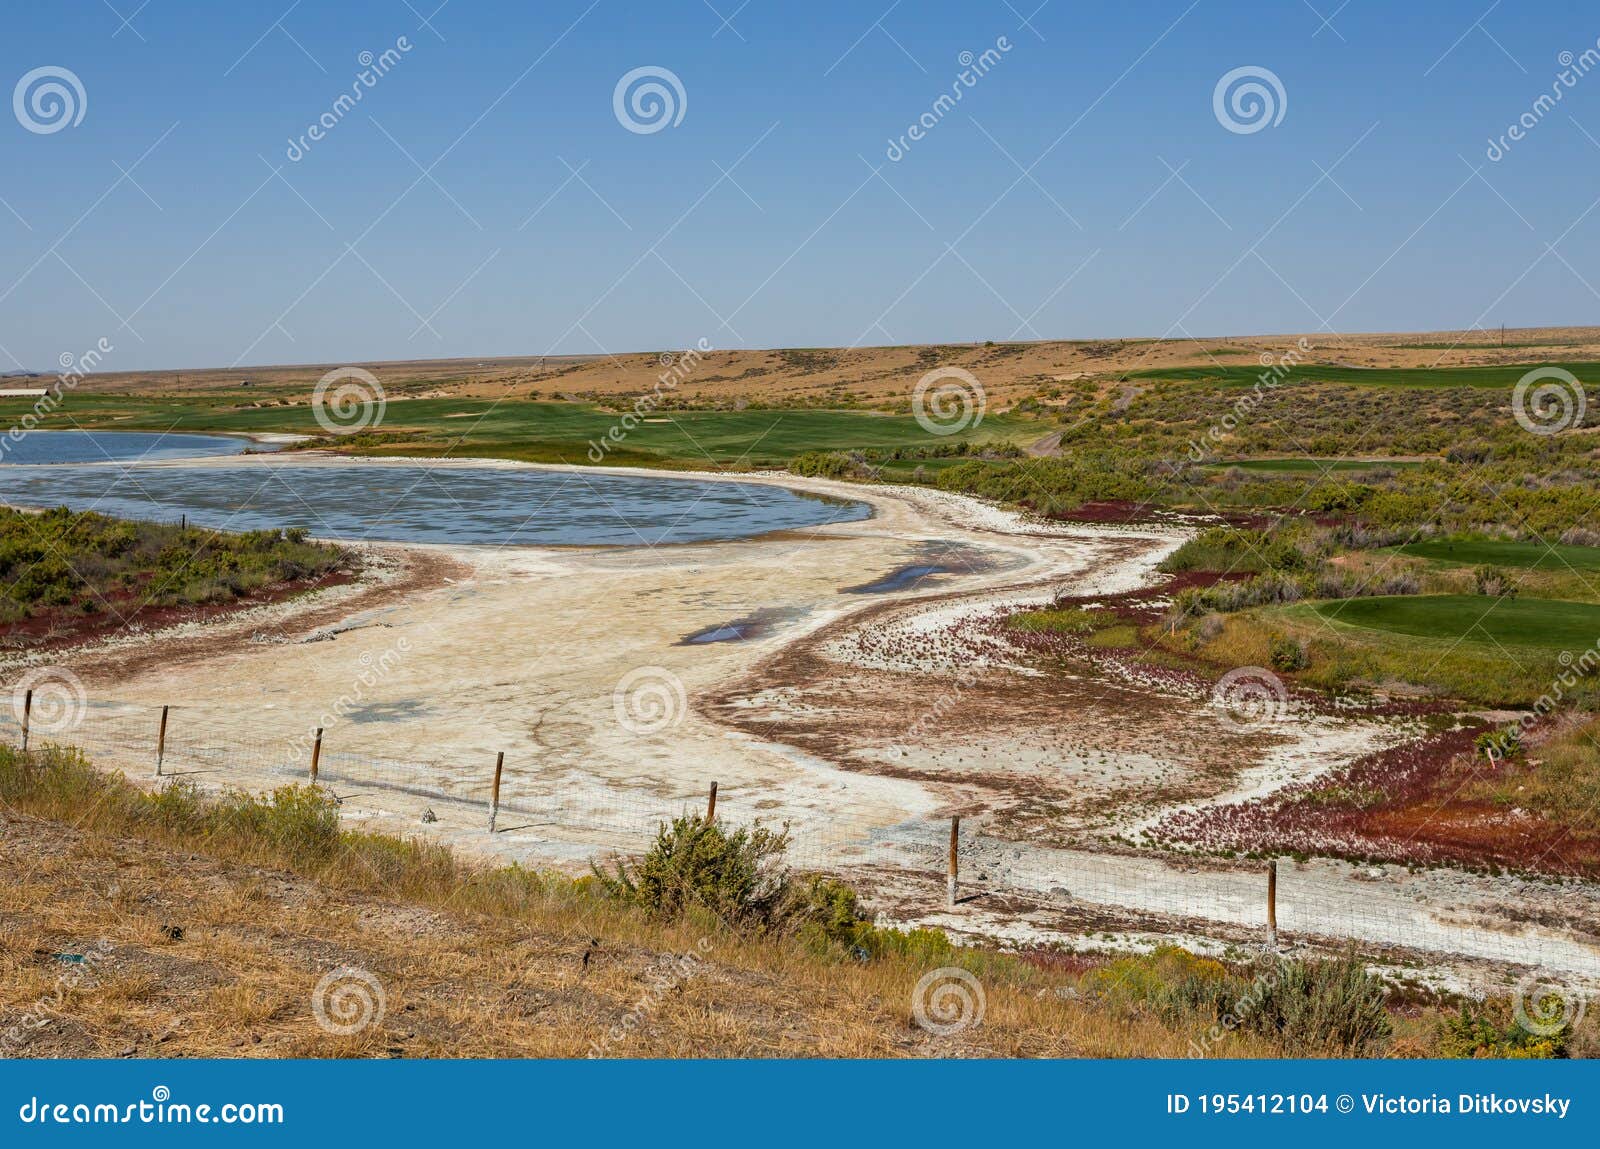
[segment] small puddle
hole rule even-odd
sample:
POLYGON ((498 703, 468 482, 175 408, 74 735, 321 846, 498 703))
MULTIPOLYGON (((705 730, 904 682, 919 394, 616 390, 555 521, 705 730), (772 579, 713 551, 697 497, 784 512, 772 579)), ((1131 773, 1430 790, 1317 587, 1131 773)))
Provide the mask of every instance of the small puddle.
POLYGON ((915 588, 925 580, 953 574, 970 574, 992 569, 995 565, 994 560, 982 551, 975 548, 931 541, 920 544, 917 549, 920 561, 904 565, 872 581, 840 589, 843 594, 882 594, 915 588))
POLYGON ((842 593, 861 594, 873 594, 895 592, 915 585, 925 578, 954 572, 953 567, 937 564, 914 564, 901 567, 874 581, 841 589, 842 593))
POLYGON ((777 622, 800 616, 804 611, 785 610, 766 608, 743 617, 706 627, 681 638, 677 645, 703 645, 726 642, 741 642, 768 634, 777 622))

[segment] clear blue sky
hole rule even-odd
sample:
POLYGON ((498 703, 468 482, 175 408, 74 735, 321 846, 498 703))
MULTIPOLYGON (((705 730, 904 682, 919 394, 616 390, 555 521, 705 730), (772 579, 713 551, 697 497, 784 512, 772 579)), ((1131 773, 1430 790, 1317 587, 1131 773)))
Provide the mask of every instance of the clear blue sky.
POLYGON ((264 0, 209 4, 130 0, 62 0, 7 8, 0 55, 4 91, 42 65, 70 69, 87 96, 81 121, 41 133, 0 112, 0 370, 46 368, 107 338, 105 369, 634 350, 690 346, 787 346, 1048 338, 1600 323, 1600 73, 1577 77, 1553 109, 1531 112, 1563 67, 1600 38, 1600 12, 1585 3, 1165 2, 778 3, 774 0, 557 0, 536 4, 424 0, 264 0), (644 65, 671 70, 687 93, 681 121, 647 134, 626 130, 612 109, 617 80, 644 65), (1227 130, 1213 112, 1217 80, 1243 65, 1271 70, 1287 93, 1281 121, 1249 134, 1227 130), (380 53, 404 36, 412 48, 297 162, 285 152, 358 79, 361 52, 380 53), (885 149, 959 80, 961 52, 980 53, 1004 36, 1011 47, 897 163, 885 149), (1530 111, 1536 126, 1491 163, 1487 145, 1530 111))

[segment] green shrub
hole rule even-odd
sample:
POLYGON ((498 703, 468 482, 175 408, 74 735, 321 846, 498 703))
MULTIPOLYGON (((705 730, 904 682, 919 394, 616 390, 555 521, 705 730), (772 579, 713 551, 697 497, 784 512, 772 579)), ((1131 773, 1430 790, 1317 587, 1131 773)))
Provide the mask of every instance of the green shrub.
POLYGON ((215 801, 210 810, 214 833, 261 841, 287 855, 311 859, 331 857, 341 844, 337 799, 323 787, 307 785, 290 785, 278 788, 265 798, 241 791, 228 791, 215 801))
POLYGON ((798 899, 794 911, 801 937, 819 952, 839 947, 848 956, 864 961, 895 955, 923 964, 949 960, 956 949, 942 930, 919 928, 907 931, 876 926, 861 909, 857 892, 843 881, 813 874, 797 891, 798 899))
POLYGON ((1393 1029, 1386 1010, 1382 983, 1368 974, 1363 963, 1352 954, 1333 961, 1279 961, 1274 975, 1263 980, 1259 1006, 1246 1020, 1248 1028, 1278 1039, 1292 1053, 1331 1053, 1358 1057, 1389 1036, 1393 1029))
POLYGON ((1518 756, 1522 749, 1521 729, 1516 725, 1499 729, 1487 731, 1477 736, 1474 743, 1476 751, 1491 762, 1496 762, 1518 756))
POLYGON ((1273 638, 1270 647, 1270 659, 1274 669, 1284 672, 1292 672, 1304 669, 1309 665, 1309 653, 1304 643, 1299 640, 1286 637, 1273 638))
POLYGON ((1474 593, 1495 598, 1516 596, 1517 584, 1513 576, 1508 572, 1491 564, 1483 564, 1474 568, 1472 573, 1474 593))
POLYGON ((1544 1059, 1566 1057, 1571 1027, 1563 1026, 1554 1034, 1542 1035, 1532 1033, 1517 1022, 1510 1007, 1504 1001, 1492 1001, 1477 1005, 1465 1005, 1456 1015, 1443 1017, 1439 1023, 1438 1050, 1440 1056, 1448 1058, 1465 1058, 1544 1059))
POLYGON ((840 479, 863 477, 863 472, 870 476, 870 469, 858 463, 845 453, 837 452, 811 451, 799 454, 789 461, 787 468, 790 473, 801 476, 840 479))
POLYGON ((730 928, 772 932, 788 923, 796 907, 791 875, 782 860, 788 843, 787 829, 776 832, 760 826, 729 831, 720 824, 693 814, 660 826, 652 848, 635 866, 619 861, 612 876, 597 872, 613 895, 669 917, 697 911, 709 911, 730 928))
POLYGON ((1237 973, 1214 959, 1198 957, 1176 946, 1161 946, 1148 955, 1123 958, 1085 975, 1079 985, 1087 994, 1143 1004, 1169 1023, 1197 1022, 1219 1036, 1237 1030, 1269 1038, 1294 1055, 1325 1053, 1359 1056, 1385 1039, 1393 1031, 1385 1008, 1383 987, 1353 955, 1336 960, 1283 960, 1237 973))

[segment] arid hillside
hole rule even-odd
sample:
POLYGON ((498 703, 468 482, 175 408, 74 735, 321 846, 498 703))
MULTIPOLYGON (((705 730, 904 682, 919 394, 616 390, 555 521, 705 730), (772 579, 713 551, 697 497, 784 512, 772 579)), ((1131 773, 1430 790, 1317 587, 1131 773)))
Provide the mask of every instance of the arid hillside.
MULTIPOLYGON (((772 349, 704 352, 676 388, 684 400, 714 402, 742 398, 780 406, 826 404, 830 398, 903 402, 910 383, 935 366, 959 367, 979 375, 992 403, 1009 404, 1027 396, 1084 380, 1107 384, 1133 373, 1178 367, 1248 367, 1266 357, 1274 360, 1305 340, 1305 363, 1354 367, 1456 367, 1544 361, 1600 360, 1600 328, 1542 328, 1451 332, 1364 334, 1317 333, 1204 338, 972 343, 892 347, 772 349)), ((518 396, 551 399, 629 394, 648 390, 660 374, 682 360, 683 348, 616 355, 519 357, 492 359, 420 360, 357 364, 375 373, 393 396, 428 397, 518 396)), ((352 364, 306 365, 95 374, 79 388, 84 391, 149 395, 228 393, 251 389, 274 391, 313 386, 328 370, 352 364)))

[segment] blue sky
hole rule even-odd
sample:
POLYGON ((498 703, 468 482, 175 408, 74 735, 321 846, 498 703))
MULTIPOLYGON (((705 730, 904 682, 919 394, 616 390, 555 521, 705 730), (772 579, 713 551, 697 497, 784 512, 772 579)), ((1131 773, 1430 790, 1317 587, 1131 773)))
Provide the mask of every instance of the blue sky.
POLYGON ((105 369, 642 350, 686 346, 804 346, 1010 339, 1418 329, 1600 323, 1600 74, 1557 76, 1600 37, 1600 13, 1581 3, 1161 2, 778 3, 774 0, 554 0, 536 5, 428 0, 182 4, 168 0, 65 0, 6 12, 0 71, 7 89, 41 66, 70 70, 85 93, 79 123, 0 117, 0 369, 43 369, 106 338, 105 369), (684 91, 681 121, 644 133, 627 130, 612 108, 617 81, 640 66, 670 70, 684 91), (1282 119, 1249 133, 1229 130, 1213 111, 1217 81, 1240 66, 1271 71, 1284 91, 1282 119), (411 47, 322 138, 291 160, 289 144, 357 84, 361 61, 405 40, 411 47), (960 76, 962 52, 980 54, 1004 40, 1011 47, 895 162, 885 152, 960 76), (1535 123, 1494 162, 1485 149, 1526 113, 1535 123), (1553 109, 1531 110, 1554 85, 1564 91, 1553 109))

